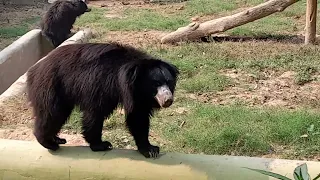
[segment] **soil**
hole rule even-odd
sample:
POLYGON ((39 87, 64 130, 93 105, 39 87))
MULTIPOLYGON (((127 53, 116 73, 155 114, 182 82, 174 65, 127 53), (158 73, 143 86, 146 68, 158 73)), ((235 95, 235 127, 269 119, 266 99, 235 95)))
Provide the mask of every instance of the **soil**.
POLYGON ((46 7, 44 4, 40 5, 40 4, 37 6, 29 6, 9 5, 0 5, 0 15, 1 13, 0 20, 0 25, 3 26, 11 26, 16 25, 20 23, 28 17, 29 18, 42 16, 45 13, 46 7))
MULTIPOLYGON (((248 106, 257 107, 261 106, 274 107, 283 107, 291 109, 299 108, 302 106, 312 108, 318 108, 320 104, 318 100, 320 97, 320 81, 312 81, 303 85, 297 85, 295 82, 295 72, 288 71, 278 75, 277 73, 272 71, 264 72, 265 76, 264 78, 256 80, 255 75, 246 73, 239 70, 223 70, 220 74, 227 76, 234 82, 233 86, 229 87, 222 91, 209 93, 197 94, 188 94, 187 96, 194 99, 197 99, 203 102, 207 102, 220 105, 225 105, 237 103, 243 103, 248 106)), ((315 79, 320 75, 315 75, 315 79)))
MULTIPOLYGON (((36 5, 38 6, 29 6, 9 5, 0 5, 0 24, 1 28, 10 28, 14 26, 19 25, 25 21, 26 19, 38 17, 42 16, 45 12, 48 6, 42 3, 40 3, 36 5)), ((1 34, 0 37, 0 51, 9 45, 14 41, 20 37, 8 38, 1 38, 1 34)), ((29 27, 30 29, 39 28, 39 24, 37 23, 33 25, 31 26, 33 27, 29 27)))

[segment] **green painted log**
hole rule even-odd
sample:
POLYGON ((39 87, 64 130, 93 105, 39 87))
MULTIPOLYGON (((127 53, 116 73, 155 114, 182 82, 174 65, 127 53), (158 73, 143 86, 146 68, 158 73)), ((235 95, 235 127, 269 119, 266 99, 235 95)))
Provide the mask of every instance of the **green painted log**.
MULTIPOLYGON (((58 180, 103 180, 110 179, 115 180, 117 179, 164 180, 170 179, 175 180, 203 180, 207 179, 228 180, 236 179, 241 180, 261 179, 266 180, 270 178, 261 174, 242 168, 245 167, 256 168, 273 171, 292 178, 292 173, 295 167, 304 162, 300 161, 284 160, 242 157, 203 155, 197 155, 174 153, 167 153, 162 155, 157 159, 146 159, 136 151, 132 150, 122 150, 116 149, 105 152, 92 152, 89 147, 83 146, 74 147, 65 145, 55 152, 48 151, 34 141, 21 141, 0 139, 0 179, 5 180, 33 180, 37 179, 58 180)), ((314 177, 320 172, 320 162, 307 162, 310 175, 314 177)))

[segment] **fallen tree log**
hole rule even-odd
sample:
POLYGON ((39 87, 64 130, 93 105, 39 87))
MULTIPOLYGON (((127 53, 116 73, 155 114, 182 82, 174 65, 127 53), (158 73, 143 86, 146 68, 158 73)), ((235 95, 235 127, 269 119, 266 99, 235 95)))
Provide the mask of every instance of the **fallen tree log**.
POLYGON ((262 18, 270 15, 276 12, 281 12, 289 6, 299 1, 300 0, 271 0, 236 14, 204 22, 200 24, 196 22, 194 22, 184 27, 179 28, 175 31, 168 34, 161 38, 161 43, 172 43, 180 41, 193 40, 213 34, 226 31, 233 28, 262 18))

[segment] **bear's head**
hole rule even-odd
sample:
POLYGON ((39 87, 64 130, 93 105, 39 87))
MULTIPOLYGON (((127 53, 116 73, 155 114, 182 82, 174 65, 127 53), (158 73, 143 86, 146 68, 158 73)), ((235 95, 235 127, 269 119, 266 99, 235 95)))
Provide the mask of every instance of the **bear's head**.
POLYGON ((134 63, 130 63, 120 69, 120 85, 124 95, 124 105, 128 107, 128 109, 132 109, 135 103, 142 105, 152 106, 152 108, 165 108, 170 107, 174 100, 174 93, 179 72, 179 71, 175 65, 156 59, 149 59, 145 60, 135 61, 134 63))
POLYGON ((71 1, 73 5, 73 7, 74 5, 77 12, 78 17, 79 16, 85 13, 85 12, 89 12, 91 11, 90 7, 89 9, 85 1, 86 0, 73 0, 71 1))

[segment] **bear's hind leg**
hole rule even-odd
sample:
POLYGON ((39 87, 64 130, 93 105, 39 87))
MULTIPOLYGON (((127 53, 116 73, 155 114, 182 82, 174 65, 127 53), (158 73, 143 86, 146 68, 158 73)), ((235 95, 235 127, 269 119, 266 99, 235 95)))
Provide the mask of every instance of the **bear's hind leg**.
MULTIPOLYGON (((82 129, 83 129, 82 133, 85 139, 90 145, 91 150, 94 151, 104 151, 112 149, 112 145, 110 142, 106 141, 102 141, 102 131, 104 119, 104 113, 96 112, 92 112, 84 111, 83 116, 83 121, 82 129)), ((111 114, 111 113, 113 109, 111 108, 110 107, 107 114, 111 114)))
POLYGON ((57 135, 62 127, 64 125, 72 111, 73 107, 71 106, 67 106, 66 103, 58 103, 60 104, 55 104, 55 108, 50 114, 50 110, 41 112, 36 112, 36 116, 34 134, 37 140, 42 146, 46 148, 54 151, 58 149, 59 149, 59 144, 65 144, 67 139, 59 138, 57 135))

